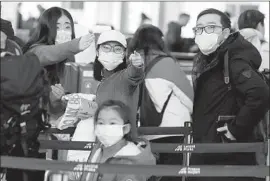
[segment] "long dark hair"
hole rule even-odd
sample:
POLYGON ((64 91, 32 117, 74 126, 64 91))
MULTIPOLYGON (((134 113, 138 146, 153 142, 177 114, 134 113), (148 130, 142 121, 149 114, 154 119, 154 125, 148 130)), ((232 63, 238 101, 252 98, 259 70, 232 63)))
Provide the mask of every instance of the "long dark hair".
MULTIPOLYGON (((54 45, 57 32, 57 22, 59 18, 63 15, 64 15, 70 20, 71 26, 71 31, 72 33, 71 38, 73 39, 75 38, 74 23, 73 19, 70 13, 66 10, 62 8, 58 7, 53 7, 48 9, 42 13, 38 20, 38 24, 29 40, 23 48, 23 52, 26 53, 33 45, 37 44, 50 45, 54 45)), ((62 71, 58 68, 62 69, 64 65, 65 62, 62 62, 55 65, 46 66, 47 71, 48 71, 51 83, 52 82, 59 82, 59 80, 55 80, 55 79, 59 79, 57 76, 58 71, 62 71)))
MULTIPOLYGON (((102 72, 102 71, 104 68, 104 66, 99 62, 98 57, 99 56, 96 56, 93 66, 93 76, 95 80, 100 81, 103 79, 102 72)), ((114 71, 115 72, 117 72, 123 70, 127 68, 126 57, 127 56, 125 56, 122 63, 118 65, 119 66, 115 68, 114 71)), ((99 47, 99 45, 97 48, 98 51, 99 47)))
POLYGON ((129 133, 127 133, 124 137, 127 141, 131 141, 134 142, 137 140, 131 135, 136 135, 132 132, 136 130, 132 128, 131 118, 130 115, 131 115, 130 112, 131 112, 128 106, 122 102, 121 101, 113 100, 108 100, 104 102, 98 107, 98 108, 95 113, 94 120, 95 123, 97 123, 98 117, 101 111, 105 109, 105 108, 109 108, 117 112, 123 120, 124 122, 124 124, 130 124, 131 128, 129 133))
POLYGON ((141 50, 145 51, 144 52, 146 58, 150 50, 157 50, 168 54, 169 56, 169 53, 165 45, 165 43, 163 39, 163 34, 161 30, 158 27, 151 25, 146 24, 148 25, 143 25, 138 28, 133 37, 130 41, 128 47, 127 53, 128 57, 135 51, 141 50))

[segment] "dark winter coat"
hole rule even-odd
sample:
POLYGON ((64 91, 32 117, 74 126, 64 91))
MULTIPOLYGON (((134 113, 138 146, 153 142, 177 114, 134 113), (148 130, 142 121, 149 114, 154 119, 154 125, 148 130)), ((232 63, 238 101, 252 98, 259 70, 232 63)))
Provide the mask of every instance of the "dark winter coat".
MULTIPOLYGON (((261 58, 260 54, 254 46, 248 42, 238 33, 234 33, 213 53, 208 56, 202 55, 200 52, 194 61, 193 77, 195 94, 193 114, 194 143, 221 143, 221 136, 217 132, 217 124, 218 116, 227 115, 234 115, 237 117, 228 124, 229 130, 239 142, 250 142, 254 141, 252 132, 257 123, 263 118, 269 105, 269 88, 256 72, 261 63, 261 58), (224 74, 223 70, 224 60, 224 54, 228 49, 229 61, 230 81, 232 84, 232 89, 230 90, 224 80, 224 74), (243 103, 242 107, 238 105, 239 100, 243 103)), ((226 153, 224 154, 193 154, 191 160, 191 164, 200 165, 255 165, 255 154, 251 153, 238 153, 236 154, 226 153)), ((249 181, 249 178, 224 178, 197 178, 196 181, 238 181, 242 180, 249 181)))

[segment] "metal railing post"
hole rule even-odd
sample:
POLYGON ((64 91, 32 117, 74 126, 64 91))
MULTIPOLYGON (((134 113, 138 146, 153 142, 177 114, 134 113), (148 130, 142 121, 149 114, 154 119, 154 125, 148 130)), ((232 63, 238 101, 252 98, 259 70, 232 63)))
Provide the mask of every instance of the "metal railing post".
MULTIPOLYGON (((190 158, 190 153, 188 152, 184 152, 183 155, 183 166, 189 166, 190 158)), ((190 132, 184 135, 184 144, 190 144, 191 142, 191 134, 190 132)), ((185 122, 184 125, 185 128, 189 128, 190 129, 192 125, 191 122, 185 122)), ((184 175, 182 178, 182 181, 185 181, 186 179, 186 178, 184 175)))
MULTIPOLYGON (((266 121, 267 129, 267 155, 266 160, 267 158, 266 163, 267 164, 265 165, 270 166, 270 154, 269 156, 270 150, 270 122, 269 117, 270 111, 268 111, 265 117, 266 121)), ((266 181, 270 181, 270 176, 267 176, 266 179, 266 181)))

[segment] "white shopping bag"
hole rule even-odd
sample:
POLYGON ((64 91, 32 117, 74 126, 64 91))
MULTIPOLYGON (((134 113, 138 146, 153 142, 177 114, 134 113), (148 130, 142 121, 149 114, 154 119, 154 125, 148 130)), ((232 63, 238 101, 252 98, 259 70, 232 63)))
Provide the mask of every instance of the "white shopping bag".
MULTIPOLYGON (((72 141, 78 141, 91 142, 95 142, 96 138, 95 134, 94 133, 94 120, 92 116, 91 118, 90 118, 83 120, 80 121, 77 126, 73 136, 72 141)), ((91 152, 92 151, 85 151, 73 150, 69 150, 67 156, 67 160, 69 161, 73 161, 86 162, 91 152)), ((87 144, 86 147, 90 148, 92 146, 87 144)))
POLYGON ((88 94, 74 93, 76 94, 72 94, 64 96, 63 99, 68 101, 66 109, 64 114, 60 120, 57 126, 57 128, 61 130, 65 129, 69 127, 74 127, 74 126, 78 121, 80 119, 86 119, 94 116, 94 114, 97 108, 97 105, 95 101, 95 95, 88 94))

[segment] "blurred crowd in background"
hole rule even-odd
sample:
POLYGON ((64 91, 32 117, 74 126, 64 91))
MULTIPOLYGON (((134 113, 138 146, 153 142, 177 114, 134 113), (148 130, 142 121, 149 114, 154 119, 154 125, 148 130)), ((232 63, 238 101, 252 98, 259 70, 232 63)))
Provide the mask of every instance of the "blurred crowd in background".
MULTIPOLYGON (((185 2, 7 2, 1 4, 1 88, 1 129, 5 131, 1 140, 3 154, 28 157, 74 161, 86 161, 90 163, 120 163, 129 164, 132 156, 131 164, 160 165, 175 165, 184 163, 183 154, 169 153, 152 154, 149 143, 184 143, 184 136, 180 131, 178 135, 142 135, 143 141, 138 141, 137 127, 183 127, 186 122, 192 122, 192 143, 229 143, 265 141, 267 133, 269 102, 269 3, 185 2), (76 127, 72 137, 62 137, 57 134, 50 135, 50 139, 77 141, 100 142, 91 152, 85 155, 74 153, 75 158, 61 151, 48 154, 48 150, 39 149, 39 133, 52 126, 61 130, 71 127, 76 127), (253 133, 259 127, 259 136, 253 133)), ((190 158, 190 165, 266 165, 266 154, 256 153, 194 154, 190 158)), ((127 175, 123 177, 118 175, 79 174, 69 173, 69 180, 108 181, 108 177, 116 181, 130 180, 139 181, 178 181, 178 178, 127 175)), ((7 181, 13 181, 28 177, 26 181, 43 180, 44 173, 8 169, 6 175, 7 181)), ((187 178, 191 181, 256 181, 252 178, 199 178, 187 178)))
POLYGON ((171 52, 198 52, 198 48, 195 44, 194 39, 194 35, 192 29, 195 25, 196 17, 200 11, 206 7, 209 8, 213 7, 224 12, 230 17, 232 24, 232 29, 236 31, 238 30, 237 20, 239 15, 247 9, 251 9, 260 10, 265 16, 265 38, 268 42, 269 34, 269 6, 263 2, 243 2, 239 3, 221 2, 216 2, 212 3, 206 2, 2 2, 2 13, 1 17, 12 22, 13 27, 17 36, 26 43, 33 32, 32 32, 36 25, 37 19, 43 11, 53 6, 63 7, 68 10, 72 15, 76 24, 82 25, 85 29, 99 33, 105 30, 112 29, 119 30, 128 36, 132 35, 141 24, 152 24, 159 27, 164 33, 167 46, 171 52))

